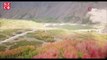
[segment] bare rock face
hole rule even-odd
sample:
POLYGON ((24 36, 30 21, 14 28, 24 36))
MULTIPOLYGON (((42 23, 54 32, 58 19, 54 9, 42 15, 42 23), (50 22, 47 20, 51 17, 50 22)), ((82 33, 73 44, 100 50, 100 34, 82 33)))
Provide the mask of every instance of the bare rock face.
POLYGON ((100 24, 105 26, 105 25, 107 22, 107 9, 102 9, 92 8, 92 10, 86 14, 90 15, 90 20, 93 22, 99 22, 100 24))
POLYGON ((92 10, 86 14, 88 15, 86 16, 90 16, 90 20, 95 23, 96 22, 100 23, 96 25, 96 29, 97 27, 99 31, 98 32, 102 34, 102 33, 106 34, 107 32, 107 9, 106 8, 104 9, 92 8, 92 10))
POLYGON ((3 10, 2 6, 2 2, 0 2, 0 18, 7 18, 22 19, 26 19, 39 18, 37 19, 41 18, 39 19, 46 17, 51 17, 61 21, 67 22, 65 21, 71 22, 75 22, 76 24, 76 22, 80 23, 81 22, 83 17, 85 16, 88 11, 88 7, 101 8, 107 8, 107 2, 11 2, 11 10, 3 10))

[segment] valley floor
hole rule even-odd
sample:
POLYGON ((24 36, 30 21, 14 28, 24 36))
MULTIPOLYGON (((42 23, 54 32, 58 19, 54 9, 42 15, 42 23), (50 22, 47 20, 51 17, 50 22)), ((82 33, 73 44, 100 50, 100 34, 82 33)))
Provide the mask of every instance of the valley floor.
MULTIPOLYGON (((23 25, 23 22, 22 25, 21 25, 15 22, 16 23, 11 23, 13 24, 17 24, 15 25, 21 27, 21 29, 15 29, 14 26, 12 27, 13 29, 10 29, 11 24, 7 23, 9 24, 6 24, 8 25, 2 24, 2 28, 7 26, 8 27, 10 28, 6 29, 0 29, 0 58, 107 58, 107 34, 101 34, 97 32, 97 29, 93 29, 93 27, 85 25, 79 25, 75 24, 71 25, 67 24, 58 24, 60 25, 55 24, 53 25, 38 23, 30 22, 28 27, 26 26, 28 25, 23 25), (32 23, 34 24, 32 25, 29 25, 32 23), (29 27, 30 27, 32 26, 32 28, 28 28, 29 27)), ((8 22, 3 21, 2 22, 6 23, 8 22)), ((28 22, 24 23, 25 24, 27 23, 28 24, 28 22)), ((10 22, 12 22, 11 20, 10 22)))

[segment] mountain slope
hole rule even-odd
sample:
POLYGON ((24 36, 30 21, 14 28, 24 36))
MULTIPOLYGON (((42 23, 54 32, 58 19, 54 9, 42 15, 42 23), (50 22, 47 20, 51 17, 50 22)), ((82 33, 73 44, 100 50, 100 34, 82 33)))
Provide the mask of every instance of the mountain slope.
MULTIPOLYGON (((107 8, 106 5, 107 7, 107 2, 13 2, 11 3, 12 7, 11 10, 6 11, 2 9, 0 9, 0 15, 1 13, 0 17, 3 18, 8 18, 23 19, 36 19, 34 18, 41 19, 46 19, 46 20, 48 19, 53 20, 51 19, 56 20, 57 20, 61 22, 67 22, 65 21, 70 22, 74 22, 78 23, 76 22, 80 23, 83 18, 88 11, 88 9, 87 11, 88 7, 100 8, 100 9, 105 8, 107 8)), ((1 1, 0 4, 2 3, 1 1)))

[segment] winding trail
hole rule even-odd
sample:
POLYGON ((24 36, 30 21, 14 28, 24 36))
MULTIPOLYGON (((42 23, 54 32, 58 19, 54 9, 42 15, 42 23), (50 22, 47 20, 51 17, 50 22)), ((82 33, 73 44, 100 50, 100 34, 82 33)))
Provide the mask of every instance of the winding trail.
MULTIPOLYGON (((37 30, 32 30, 30 31, 24 32, 20 34, 18 34, 9 38, 2 41, 0 41, 0 44, 2 44, 6 42, 13 41, 15 39, 25 35, 28 33, 31 33, 36 31, 37 30)), ((43 40, 42 42, 44 42, 43 40)), ((41 42, 41 41, 40 40, 40 42, 41 42)))
MULTIPOLYGON (((38 29, 35 30, 34 28, 33 30, 21 33, 22 34, 16 34, 16 35, 4 40, 0 41, 0 44, 2 44, 6 42, 13 41, 15 39, 25 35, 28 33, 31 33, 37 31, 38 29)), ((50 30, 55 28, 41 28, 43 29, 39 29, 42 30, 50 30)), ((47 43, 45 41, 37 40, 35 40, 43 43, 47 43)))

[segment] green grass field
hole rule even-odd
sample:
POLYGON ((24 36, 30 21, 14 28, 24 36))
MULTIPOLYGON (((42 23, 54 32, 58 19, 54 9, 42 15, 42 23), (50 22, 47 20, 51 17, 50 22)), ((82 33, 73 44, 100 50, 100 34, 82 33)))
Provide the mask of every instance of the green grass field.
POLYGON ((74 30, 85 29, 90 29, 94 28, 88 25, 84 26, 80 25, 65 25, 58 28, 62 28, 70 30, 74 30))
POLYGON ((37 23, 29 20, 25 20, 11 19, 0 19, 0 29, 31 29, 42 28, 44 26, 40 23, 37 23))

